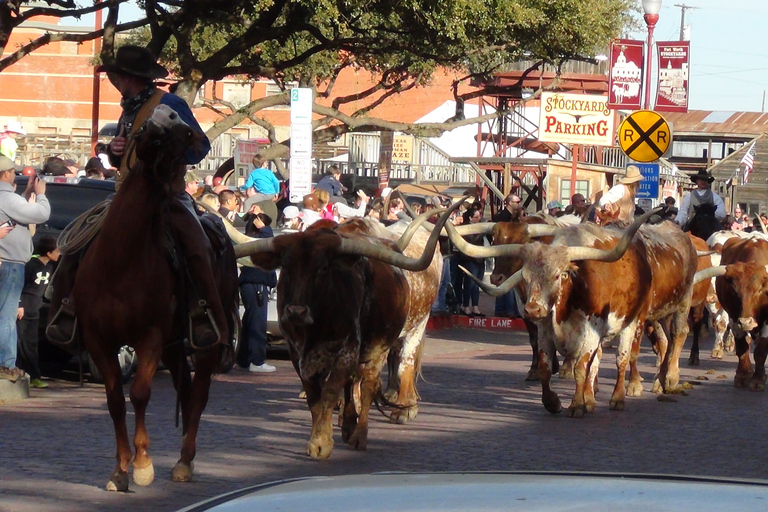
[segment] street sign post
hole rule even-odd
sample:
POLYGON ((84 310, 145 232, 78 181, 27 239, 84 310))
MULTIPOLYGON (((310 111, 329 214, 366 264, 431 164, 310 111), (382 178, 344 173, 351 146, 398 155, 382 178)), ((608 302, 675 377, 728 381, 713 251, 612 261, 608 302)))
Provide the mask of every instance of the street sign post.
POLYGON ((638 162, 652 162, 663 156, 672 143, 672 130, 666 120, 659 114, 653 111, 641 110, 630 115, 620 124, 618 132, 618 139, 620 147, 629 158, 638 162))
POLYGON ((641 198, 653 200, 658 199, 659 193, 659 181, 660 165, 657 163, 638 163, 636 164, 632 164, 637 166, 643 176, 643 180, 638 183, 639 186, 634 196, 639 199, 641 198))
POLYGON ((312 117, 313 91, 309 88, 292 88, 291 93, 291 121, 290 170, 289 174, 290 180, 289 199, 292 203, 301 202, 304 196, 312 192, 312 156, 313 138, 312 117))

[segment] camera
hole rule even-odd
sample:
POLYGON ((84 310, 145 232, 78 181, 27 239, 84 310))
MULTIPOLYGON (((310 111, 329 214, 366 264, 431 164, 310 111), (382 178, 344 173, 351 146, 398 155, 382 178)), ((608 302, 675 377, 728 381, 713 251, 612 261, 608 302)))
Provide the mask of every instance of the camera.
POLYGON ((2 224, 0 224, 0 228, 3 228, 12 227, 16 225, 16 222, 10 219, 9 220, 2 224))

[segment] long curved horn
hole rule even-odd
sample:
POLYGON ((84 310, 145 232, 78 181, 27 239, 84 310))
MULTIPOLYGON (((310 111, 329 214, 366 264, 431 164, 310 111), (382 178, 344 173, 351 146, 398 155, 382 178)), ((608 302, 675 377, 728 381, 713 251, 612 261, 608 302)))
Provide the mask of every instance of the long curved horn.
POLYGON ((250 241, 236 245, 234 248, 235 254, 238 259, 246 257, 258 252, 263 252, 274 251, 274 238, 265 238, 261 239, 254 239, 250 241))
MULTIPOLYGON (((445 211, 445 209, 441 208, 439 209, 434 209, 424 213, 414 218, 414 219, 407 227, 397 242, 398 248, 403 252, 416 232, 431 216, 445 211)), ((432 230, 430 225, 429 231, 432 230)))
POLYGON ((706 268, 697 272, 696 272, 694 277, 693 284, 695 285, 702 281, 716 277, 724 275, 726 273, 727 267, 723 265, 706 268))
POLYGON ((545 236, 549 236, 554 234, 556 230, 560 229, 560 227, 552 225, 536 224, 529 224, 527 227, 528 236, 532 238, 540 237, 545 236))
POLYGON ((452 212, 459 208, 466 200, 462 199, 442 214, 428 240, 423 253, 421 257, 417 259, 408 257, 403 254, 369 242, 362 239, 352 239, 342 238, 339 248, 339 252, 373 258, 409 271, 416 272, 424 270, 431 264, 438 241, 439 234, 452 212))
POLYGON ((617 244, 613 249, 607 250, 585 247, 567 247, 569 261, 592 260, 610 262, 614 262, 620 259, 629 247, 635 234, 642 224, 646 222, 651 216, 659 212, 663 208, 659 207, 648 212, 636 219, 632 225, 626 230, 617 244))
POLYGON ((522 281, 522 269, 516 272, 508 278, 499 286, 490 285, 479 279, 470 272, 463 266, 459 265, 459 268, 464 272, 488 294, 496 297, 504 295, 510 291, 522 281))
POLYGON ((246 243, 258 239, 249 237, 239 232, 230 222, 220 215, 218 211, 211 206, 203 202, 196 201, 196 204, 200 206, 210 213, 214 214, 219 217, 224 221, 223 223, 227 233, 233 243, 238 244, 246 243))
POLYGON ((460 252, 470 257, 477 258, 484 258, 506 256, 516 256, 522 248, 523 244, 510 244, 487 247, 483 247, 471 244, 464 239, 457 231, 455 227, 448 223, 445 228, 451 241, 460 252))
MULTIPOLYGON (((463 236, 473 234, 492 234, 494 227, 497 223, 495 222, 479 222, 481 223, 459 225, 454 227, 455 232, 463 236)), ((425 224, 423 227, 431 232, 434 228, 434 226, 430 224, 425 224)), ((441 231, 441 236, 448 236, 447 229, 445 228, 441 231)))
POLYGON ((712 250, 713 251, 696 251, 697 257, 702 257, 709 256, 713 254, 716 254, 716 251, 712 250))
POLYGON ((405 196, 401 193, 401 199, 403 202, 404 208, 410 217, 415 220, 418 216, 415 213, 415 212, 406 200, 405 196))

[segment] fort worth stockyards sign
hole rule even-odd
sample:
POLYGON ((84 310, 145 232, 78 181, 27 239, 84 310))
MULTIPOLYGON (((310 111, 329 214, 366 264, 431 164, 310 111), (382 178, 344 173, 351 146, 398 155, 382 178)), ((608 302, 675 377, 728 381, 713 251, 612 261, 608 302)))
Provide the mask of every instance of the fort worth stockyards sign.
POLYGON ((607 96, 558 93, 545 93, 541 95, 540 119, 539 126, 539 141, 591 145, 612 146, 614 141, 614 111, 608 108, 607 96))

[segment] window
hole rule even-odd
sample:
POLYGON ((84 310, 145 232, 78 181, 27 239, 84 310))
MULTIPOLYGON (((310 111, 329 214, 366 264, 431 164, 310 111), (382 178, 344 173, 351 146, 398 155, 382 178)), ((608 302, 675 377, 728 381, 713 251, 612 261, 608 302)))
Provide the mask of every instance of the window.
MULTIPOLYGON (((270 82, 266 84, 265 97, 274 96, 284 93, 279 86, 274 82, 270 82)), ((293 88, 298 87, 298 82, 284 82, 285 88, 288 91, 293 88)), ((269 107, 269 109, 290 109, 290 105, 288 104, 286 105, 278 105, 273 107, 269 107)))
POLYGON ((242 107, 251 102, 251 87, 250 83, 222 83, 222 99, 226 102, 232 103, 235 107, 242 107))
POLYGON ((570 204, 571 197, 576 193, 582 194, 585 198, 589 198, 589 180, 576 180, 576 191, 572 194, 570 189, 571 187, 571 179, 561 178, 560 183, 560 202, 565 206, 570 204))

